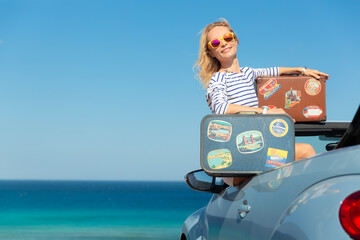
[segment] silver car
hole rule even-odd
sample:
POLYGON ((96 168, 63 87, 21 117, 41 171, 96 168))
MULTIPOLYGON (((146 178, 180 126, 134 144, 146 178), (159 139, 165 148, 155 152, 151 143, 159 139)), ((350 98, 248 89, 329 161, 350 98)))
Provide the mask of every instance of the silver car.
POLYGON ((214 194, 208 204, 188 217, 182 227, 181 239, 222 239, 300 240, 327 239, 360 239, 360 107, 351 123, 339 122, 314 123, 310 124, 295 124, 295 142, 307 142, 314 146, 317 153, 314 157, 292 162, 271 170, 264 171, 260 173, 247 175, 247 179, 238 186, 228 186, 223 182, 221 172, 214 176, 209 176, 201 169, 187 174, 185 180, 192 189, 212 193, 214 194))

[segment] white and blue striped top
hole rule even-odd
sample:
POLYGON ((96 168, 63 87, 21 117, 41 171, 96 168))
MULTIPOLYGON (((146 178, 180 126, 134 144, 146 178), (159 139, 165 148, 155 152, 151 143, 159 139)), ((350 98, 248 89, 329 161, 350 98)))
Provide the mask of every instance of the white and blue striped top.
POLYGON ((255 83, 256 78, 260 76, 279 76, 279 67, 265 68, 257 68, 241 67, 241 73, 234 73, 216 72, 212 77, 208 86, 207 91, 206 97, 208 105, 214 114, 225 114, 229 104, 236 104, 249 107, 258 107, 258 99, 256 94, 255 83))

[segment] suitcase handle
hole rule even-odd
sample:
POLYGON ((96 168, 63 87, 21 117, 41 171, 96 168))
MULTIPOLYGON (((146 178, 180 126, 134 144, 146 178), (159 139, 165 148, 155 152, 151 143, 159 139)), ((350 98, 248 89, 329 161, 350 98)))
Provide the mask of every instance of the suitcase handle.
MULTIPOLYGON (((299 74, 283 74, 279 76, 275 76, 274 78, 279 77, 307 77, 312 78, 314 77, 307 76, 303 76, 299 74)), ((322 80, 320 81, 327 82, 325 81, 329 80, 329 78, 325 76, 320 76, 320 79, 317 81, 322 80)), ((262 77, 258 77, 256 80, 258 84, 262 82, 263 81, 262 77)), ((266 77, 270 77, 272 76, 268 76, 266 77)))
POLYGON ((234 113, 236 114, 260 114, 258 112, 254 111, 240 111, 238 112, 234 113))

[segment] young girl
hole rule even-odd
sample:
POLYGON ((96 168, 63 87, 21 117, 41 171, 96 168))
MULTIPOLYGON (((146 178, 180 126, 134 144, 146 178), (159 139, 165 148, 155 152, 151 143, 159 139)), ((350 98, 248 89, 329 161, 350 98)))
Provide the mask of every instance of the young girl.
MULTIPOLYGON (((328 76, 327 74, 314 70, 301 67, 293 68, 283 67, 261 68, 240 67, 237 55, 237 47, 239 42, 237 37, 227 21, 224 19, 221 21, 212 23, 204 28, 200 40, 200 48, 198 61, 195 65, 200 82, 207 88, 207 92, 206 97, 208 105, 214 114, 233 114, 242 111, 254 111, 262 114, 264 110, 258 106, 258 100, 254 84, 257 77, 262 76, 278 76, 282 74, 300 74, 318 79, 321 75, 328 76)), ((311 145, 298 142, 295 146, 295 159, 297 160, 315 155, 315 152, 311 145)), ((270 114, 286 114, 282 108, 276 108, 265 110, 270 114)), ((234 183, 228 185, 236 185, 235 180, 234 183)))

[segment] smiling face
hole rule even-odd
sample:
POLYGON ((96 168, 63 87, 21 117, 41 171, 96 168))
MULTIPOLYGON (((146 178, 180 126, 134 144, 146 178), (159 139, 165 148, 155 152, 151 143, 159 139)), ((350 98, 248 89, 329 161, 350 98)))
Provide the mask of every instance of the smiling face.
MULTIPOLYGON (((218 48, 214 49, 210 47, 209 50, 209 54, 213 57, 217 58, 220 61, 221 65, 224 65, 230 61, 234 60, 236 58, 237 48, 237 44, 238 42, 236 37, 233 41, 229 42, 227 42, 222 39, 220 40, 220 44, 218 48)), ((227 34, 231 32, 229 28, 222 26, 217 26, 208 32, 207 36, 207 40, 208 42, 213 40, 222 38, 225 34, 227 34)))

